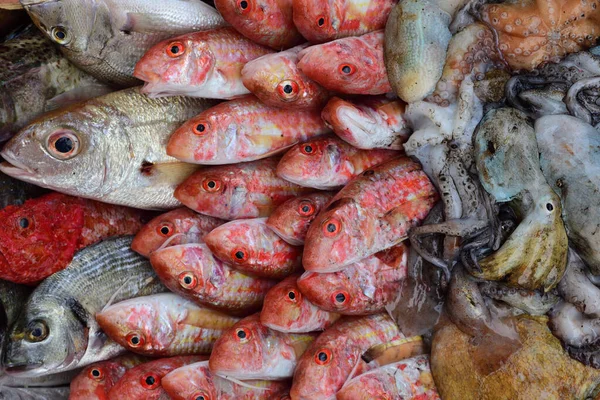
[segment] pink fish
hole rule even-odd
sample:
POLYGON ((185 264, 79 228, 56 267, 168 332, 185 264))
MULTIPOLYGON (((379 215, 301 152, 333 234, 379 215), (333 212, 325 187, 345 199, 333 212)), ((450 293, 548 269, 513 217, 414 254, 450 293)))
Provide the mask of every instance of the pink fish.
POLYGON ((205 235, 218 226, 227 221, 197 213, 185 207, 170 211, 153 219, 142 228, 135 237, 130 248, 144 256, 149 258, 150 253, 158 249, 167 241, 170 246, 189 243, 200 243, 205 235))
POLYGON ((387 314, 382 313, 364 317, 341 319, 321 334, 304 353, 297 365, 290 394, 293 399, 304 400, 322 400, 335 398, 336 393, 348 379, 354 371, 360 371, 368 368, 361 358, 364 352, 373 346, 404 338, 395 323, 387 314))
POLYGON ((240 321, 221 336, 216 342, 209 360, 210 371, 215 374, 243 380, 254 379, 277 380, 291 378, 298 361, 309 345, 313 342, 317 335, 313 333, 296 334, 292 333, 284 333, 273 330, 261 324, 259 314, 255 314, 240 321))
POLYGON ((392 91, 388 78, 383 55, 384 31, 380 30, 357 37, 349 37, 322 44, 309 47, 301 51, 298 55, 299 60, 298 67, 304 74, 324 87, 332 91, 349 94, 376 95, 388 93, 392 91))
POLYGON ((217 9, 226 21, 232 25, 235 29, 256 43, 278 50, 291 47, 304 41, 293 22, 292 13, 292 0, 214 0, 217 9))
POLYGON ((303 258, 303 266, 307 271, 324 272, 336 271, 346 266, 399 243, 406 238, 410 228, 420 223, 427 215, 438 199, 438 195, 433 185, 419 164, 406 157, 399 157, 364 172, 345 186, 331 201, 325 210, 320 213, 310 226, 306 237, 303 258))
POLYGON ((266 225, 267 218, 257 218, 253 219, 242 219, 229 222, 216 228, 205 237, 205 242, 215 256, 243 273, 264 278, 280 279, 290 275, 301 268, 301 262, 302 248, 291 245, 282 239, 266 225))
POLYGON ((160 42, 147 51, 137 64, 134 71, 134 76, 146 82, 141 91, 153 97, 180 95, 221 99, 229 99, 249 93, 242 83, 241 71, 245 63, 273 51, 251 41, 229 26, 212 30, 190 33, 160 42))
POLYGON ((210 108, 188 121, 173 133, 167 145, 167 154, 185 162, 211 165, 232 164, 265 158, 284 151, 295 144, 330 131, 322 119, 319 110, 294 110, 268 106, 252 95, 222 103, 210 108))
POLYGON ((360 149, 368 149, 381 148, 393 150, 402 150, 412 131, 408 122, 404 116, 406 104, 401 100, 392 100, 382 96, 377 96, 350 101, 335 97, 331 99, 322 111, 322 117, 325 121, 341 139, 360 149))
POLYGON ((210 400, 284 400, 289 393, 289 382, 281 381, 252 380, 239 383, 239 381, 230 380, 211 373, 207 361, 187 365, 171 372, 163 378, 162 383, 165 390, 170 396, 172 400, 195 400, 199 399, 210 400))
POLYGON ((262 324, 274 330, 287 333, 299 333, 323 330, 328 327, 339 318, 340 314, 325 311, 310 302, 300 291, 297 282, 299 275, 293 275, 283 280, 275 286, 267 293, 260 316, 260 320, 262 324))
POLYGON ((348 36, 356 36, 384 28, 391 10, 398 0, 372 0, 368 1, 360 0, 293 0, 293 21, 300 32, 305 38, 314 43, 321 43, 348 36))
POLYGON ((332 192, 317 192, 290 199, 281 205, 271 214, 267 220, 267 226, 283 239, 290 244, 298 246, 304 244, 305 237, 309 227, 318 214, 331 199, 335 194, 332 192))
POLYGON ((276 107, 289 108, 297 110, 301 109, 320 108, 324 105, 332 94, 314 81, 310 79, 302 72, 297 67, 299 52, 309 45, 305 44, 274 54, 268 54, 247 63, 242 70, 242 80, 245 86, 265 104, 276 107))
POLYGON ((295 146, 286 152, 277 167, 277 175, 290 182, 309 187, 326 190, 339 188, 347 184, 354 178, 367 169, 397 157, 402 153, 396 151, 380 149, 372 150, 359 150, 340 139, 333 137, 318 138, 295 146))
POLYGON ((276 169, 279 159, 270 158, 247 163, 212 167, 200 170, 193 174, 176 189, 174 196, 185 205, 198 212, 216 217, 230 220, 244 218, 267 217, 278 206, 289 199, 313 190, 296 185, 276 176, 276 169))
POLYGON ((199 304, 227 312, 234 315, 246 315, 260 309, 264 298, 269 289, 276 284, 276 281, 252 277, 242 274, 215 257, 205 244, 187 244, 169 247, 153 252, 150 257, 151 264, 164 285, 170 290, 199 304))
POLYGON ((407 261, 408 249, 403 243, 399 245, 375 254, 348 266, 337 272, 326 273, 306 272, 298 280, 297 284, 303 295, 312 303, 324 310, 345 315, 365 315, 385 311, 385 305, 393 301, 397 297, 401 284, 407 273, 407 261))

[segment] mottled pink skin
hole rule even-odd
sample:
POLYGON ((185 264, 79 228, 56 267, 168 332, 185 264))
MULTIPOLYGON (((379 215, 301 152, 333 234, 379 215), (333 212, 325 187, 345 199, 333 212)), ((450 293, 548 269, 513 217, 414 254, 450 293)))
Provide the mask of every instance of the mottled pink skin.
POLYGON ((206 360, 207 356, 177 356, 179 357, 164 358, 151 361, 133 368, 126 372, 123 376, 113 387, 109 393, 109 400, 166 400, 168 398, 160 382, 163 377, 170 372, 185 365, 194 363, 206 360), (149 387, 145 381, 150 377, 154 378, 155 384, 149 387))
POLYGON ((297 284, 302 294, 311 302, 321 309, 346 315, 367 315, 385 311, 385 305, 396 299, 402 280, 406 277, 408 250, 405 244, 401 243, 399 245, 375 254, 348 266, 337 272, 327 273, 305 272, 298 280, 297 284))
POLYGON ((347 184, 354 178, 367 169, 397 157, 402 153, 396 151, 380 149, 372 150, 360 150, 334 136, 330 137, 319 138, 296 145, 287 151, 277 166, 277 175, 286 180, 300 185, 324 190, 337 189, 347 184))
POLYGON ((292 377, 296 365, 300 357, 318 335, 314 333, 305 333, 299 334, 278 332, 261 324, 259 314, 255 314, 240 321, 221 336, 216 342, 209 360, 210 371, 215 374, 227 376, 242 380, 253 379, 278 380, 292 377), (246 336, 241 338, 242 334, 246 336))
POLYGON ((309 45, 304 44, 282 52, 266 55, 247 63, 242 70, 242 80, 244 85, 265 104, 276 107, 289 108, 297 110, 302 109, 319 108, 325 105, 331 94, 330 92, 309 78, 297 68, 298 53, 309 45))
POLYGON ((318 214, 331 199, 336 194, 333 192, 318 192, 290 199, 281 205, 271 214, 267 220, 267 226, 283 239, 290 244, 298 246, 304 244, 305 237, 309 227, 318 214))
POLYGON ((266 225, 267 218, 258 218, 254 219, 242 219, 229 222, 216 228, 205 237, 205 242, 215 256, 243 273, 264 278, 281 279, 295 272, 301 268, 301 262, 302 248, 291 245, 282 239, 266 225))
POLYGON ((408 122, 404 116, 406 104, 401 100, 393 100, 383 96, 368 97, 350 101, 335 97, 330 100, 322 111, 321 117, 333 130, 336 135, 353 146, 362 149, 383 148, 393 150, 402 150, 412 131, 408 122))
POLYGON ((399 243, 407 237, 409 229, 421 223, 438 200, 438 194, 419 164, 406 157, 399 157, 364 172, 349 183, 333 198, 325 210, 320 213, 310 226, 306 237, 303 258, 303 266, 307 271, 324 272, 335 272, 346 266, 399 243))
POLYGON ((192 118, 175 131, 168 141, 167 154, 180 160, 190 163, 213 165, 231 164, 262 159, 281 152, 297 143, 331 132, 322 119, 318 109, 296 110, 267 106, 252 94, 238 99, 218 104, 192 118))
POLYGON ((152 47, 140 60, 135 67, 134 76, 146 82, 142 91, 152 97, 174 95, 223 99, 229 99, 249 93, 241 81, 241 70, 245 63, 273 51, 251 41, 229 26, 212 30, 190 33, 161 42, 152 47), (170 52, 174 45, 179 46, 176 53, 170 52))
POLYGON ((196 213, 188 208, 183 207, 168 212, 153 219, 144 226, 133 239, 131 249, 148 258, 150 253, 158 249, 169 239, 169 246, 188 243, 200 243, 205 235, 218 226, 227 221, 220 219, 196 213))
POLYGON ((194 400, 201 396, 208 400, 279 400, 289 393, 290 384, 286 381, 270 381, 258 380, 244 381, 248 386, 242 386, 230 380, 225 379, 210 372, 207 361, 188 365, 177 369, 169 373, 162 381, 165 391, 171 396, 172 400, 194 400))
POLYGON ((311 400, 332 399, 346 381, 352 372, 367 368, 361 357, 364 352, 373 346, 399 339, 404 337, 393 320, 386 314, 382 313, 359 318, 349 317, 341 319, 326 330, 317 338, 301 357, 294 374, 293 384, 290 394, 293 399, 304 400, 311 400))
POLYGON ((298 273, 285 279, 275 286, 267 293, 260 316, 260 320, 262 324, 270 328, 281 332, 290 333, 295 333, 310 332, 324 330, 339 318, 340 314, 325 311, 309 301, 301 292, 297 283, 298 273))
POLYGON ((310 192, 312 189, 301 187, 276 176, 276 169, 279 159, 274 157, 247 163, 210 167, 198 171, 177 187, 174 196, 188 207, 203 214, 229 220, 245 218, 267 217, 277 207, 284 202, 298 195, 310 192), (216 185, 212 188, 208 186, 212 181, 216 185))
POLYGON ((350 37, 319 45, 311 46, 299 53, 298 67, 304 74, 324 87, 332 91, 349 94, 376 95, 388 93, 392 91, 388 78, 383 56, 384 31, 380 30, 358 37, 350 37))
POLYGON ((314 43, 321 43, 344 37, 361 35, 384 28, 391 10, 398 0, 372 0, 367 2, 363 0, 293 0, 293 17, 295 25, 305 38, 314 43))
POLYGON ((288 48, 303 42, 304 39, 294 25, 292 15, 292 0, 246 0, 246 7, 242 9, 240 0, 214 0, 215 6, 225 20, 229 23, 238 31, 256 43, 278 50, 288 48))
POLYGON ((245 316, 260 309, 264 298, 269 289, 277 283, 276 281, 252 277, 242 274, 215 257, 205 244, 188 244, 169 247, 151 253, 150 261, 154 269, 164 285, 172 291, 197 303, 235 315, 245 316), (184 277, 191 277, 195 284, 185 284, 184 277))

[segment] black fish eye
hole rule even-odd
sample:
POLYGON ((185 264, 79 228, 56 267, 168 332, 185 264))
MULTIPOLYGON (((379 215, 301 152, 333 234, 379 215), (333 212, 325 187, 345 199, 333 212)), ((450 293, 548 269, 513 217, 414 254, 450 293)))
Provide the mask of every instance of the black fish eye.
POLYGON ((335 300, 340 303, 343 303, 346 299, 345 295, 343 293, 339 293, 335 295, 335 300))
POLYGON ((95 377, 99 377, 100 375, 100 371, 96 369, 93 369, 91 372, 91 374, 95 377))
POLYGON ((328 357, 326 353, 324 352, 320 352, 318 355, 318 359, 322 362, 323 362, 327 361, 328 357))
POLYGON ((192 278, 190 276, 186 276, 185 278, 184 276, 184 283, 188 285, 192 283, 192 278))
POLYGON ((162 234, 167 235, 170 231, 168 227, 167 226, 163 226, 160 231, 161 231, 162 234))
POLYGON ((318 26, 323 26, 325 22, 324 17, 323 19, 322 17, 318 19, 318 26))
POLYGON ((245 331, 244 330, 240 330, 237 332, 237 336, 241 339, 247 338, 245 337, 247 336, 245 331))
POLYGON ((152 386, 150 385, 154 385, 155 381, 155 378, 153 376, 150 376, 146 377, 145 381, 147 385, 152 386))
POLYGON ((307 146, 304 147, 305 152, 307 153, 311 153, 313 151, 312 146, 307 145, 307 146))
POLYGON ((205 397, 201 395, 199 396, 197 396, 195 400, 205 400, 205 397))
POLYGON ((29 227, 30 223, 28 219, 24 217, 22 218, 20 218, 18 222, 20 227, 23 229, 25 229, 29 227))
POLYGON ((135 345, 139 344, 140 341, 139 338, 140 337, 134 336, 130 339, 131 341, 131 343, 135 345))
POLYGON ((240 3, 240 7, 244 10, 248 8, 248 2, 246 1, 241 1, 240 3))
POLYGON ((64 137, 60 137, 55 143, 54 146, 57 151, 61 153, 69 153, 73 148, 74 147, 73 142, 69 137, 63 136, 64 137))
POLYGON ((346 65, 342 67, 342 72, 346 74, 349 74, 351 72, 351 68, 348 66, 346 65))
POLYGON ((333 223, 331 223, 327 225, 327 231, 331 233, 334 233, 335 232, 337 228, 336 227, 333 223))
POLYGON ((305 212, 309 212, 310 208, 308 205, 304 205, 302 208, 302 211, 305 212))
POLYGON ((244 258, 244 253, 242 251, 238 251, 235 253, 235 257, 240 260, 244 258))
POLYGON ((295 293, 292 291, 291 290, 288 294, 288 297, 292 300, 294 300, 296 297, 295 293))
POLYGON ((291 85, 290 84, 286 84, 283 89, 283 91, 287 94, 291 94, 293 91, 293 89, 291 85))
POLYGON ((173 45, 175 46, 172 46, 170 50, 171 52, 171 53, 175 54, 179 53, 179 46, 173 45))
POLYGON ((204 132, 205 130, 205 128, 204 124, 198 124, 196 128, 199 132, 204 132))
POLYGON ((208 187, 212 189, 216 187, 216 183, 213 181, 209 181, 207 184, 208 187))

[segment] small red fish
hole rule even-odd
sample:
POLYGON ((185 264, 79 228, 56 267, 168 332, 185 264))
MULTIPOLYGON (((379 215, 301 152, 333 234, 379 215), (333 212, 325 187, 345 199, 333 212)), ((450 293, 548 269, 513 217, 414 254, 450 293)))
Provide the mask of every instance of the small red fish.
POLYGON ((186 365, 206 360, 207 356, 177 356, 179 357, 164 358, 151 361, 140 365, 128 370, 118 382, 113 387, 109 393, 109 400, 166 400, 168 396, 162 387, 161 381, 164 376, 176 369, 186 365))
POLYGON ((185 207, 172 210, 153 219, 144 226, 135 237, 130 248, 135 251, 144 256, 149 258, 150 253, 158 249, 167 241, 169 246, 190 243, 199 243, 203 240, 204 236, 218 226, 227 221, 197 213, 185 207))
POLYGON ((303 258, 303 266, 308 271, 323 272, 336 271, 346 266, 399 243, 406 238, 410 228, 420 223, 427 215, 439 198, 435 188, 419 164, 406 157, 400 157, 365 171, 343 188, 317 217, 310 226, 306 237, 303 258))
POLYGON ((376 95, 392 92, 388 78, 383 55, 384 31, 380 30, 357 37, 349 37, 322 44, 309 47, 301 51, 298 55, 299 60, 298 67, 304 74, 324 87, 332 91, 349 94, 376 95))
POLYGON ((312 333, 295 334, 291 333, 284 333, 273 330, 261 324, 259 314, 255 314, 240 321, 221 336, 216 342, 209 360, 210 371, 215 374, 242 380, 254 379, 277 380, 291 378, 298 360, 307 348, 315 339, 318 334, 312 333))
POLYGON ((300 71, 297 66, 299 52, 309 45, 305 44, 277 53, 263 56, 247 63, 242 70, 242 80, 245 86, 265 104, 276 107, 289 108, 297 110, 301 109, 320 108, 324 105, 332 94, 300 71))
POLYGON ((310 225, 324 206, 331 200, 335 193, 331 192, 318 192, 290 199, 278 207, 269 217, 266 222, 267 226, 288 243, 292 245, 299 246, 304 244, 306 234, 310 225))
POLYGON ((262 324, 274 330, 287 333, 297 333, 310 332, 324 330, 336 321, 340 316, 339 314, 325 311, 321 309, 309 301, 306 297, 302 295, 297 283, 298 275, 296 274, 285 279, 272 288, 266 295, 262 310, 260 314, 260 320, 262 324))
POLYGON ((282 239, 266 225, 267 218, 257 218, 255 219, 242 219, 229 222, 216 228, 205 237, 205 242, 210 249, 217 257, 243 273, 264 278, 279 279, 286 277, 301 268, 301 262, 302 248, 291 245, 282 239))
POLYGON ((275 158, 270 158, 247 163, 211 167, 200 170, 193 174, 176 189, 175 197, 188 207, 203 214, 230 220, 244 218, 267 217, 278 206, 289 199, 313 190, 296 185, 276 176, 276 169, 279 159, 275 158))
POLYGON ((52 193, 30 200, 19 206, 8 206, 0 211, 0 278, 17 283, 32 284, 41 280, 52 274, 65 268, 71 261, 76 251, 110 237, 135 234, 145 224, 144 213, 127 207, 112 205, 57 193, 52 193))
POLYGON ((404 116, 406 105, 402 100, 392 100, 382 96, 377 96, 350 101, 335 97, 331 99, 322 111, 322 118, 333 130, 336 135, 348 143, 360 149, 371 149, 380 148, 394 150, 402 150, 412 131, 408 122, 404 116))
POLYGON ((274 51, 249 40, 231 27, 225 27, 212 30, 190 33, 160 42, 147 51, 137 64, 134 71, 134 76, 146 82, 141 91, 153 97, 180 95, 220 99, 229 99, 249 93, 242 83, 241 70, 246 62, 274 51))
POLYGON ((215 6, 225 20, 241 33, 256 43, 278 50, 288 48, 303 42, 304 40, 294 25, 292 15, 292 0, 214 0, 215 6))
POLYGON ((340 139, 333 137, 318 138, 292 147, 282 158, 277 167, 277 175, 286 180, 301 185, 318 189, 326 190, 339 188, 347 184, 354 178, 367 169, 397 157, 402 153, 396 151, 380 149, 372 150, 359 150, 340 139))
POLYGON ((348 266, 337 272, 326 273, 306 272, 298 280, 297 284, 302 294, 312 303, 324 310, 339 313, 343 315, 366 315, 385 311, 385 305, 393 301, 397 297, 401 284, 407 273, 407 262, 408 248, 402 243, 399 245, 375 254, 348 266))
POLYGON ((391 10, 399 0, 372 0, 368 1, 360 0, 293 0, 293 17, 294 23, 302 35, 312 43, 321 43, 344 37, 362 35, 366 33, 384 28, 391 10))

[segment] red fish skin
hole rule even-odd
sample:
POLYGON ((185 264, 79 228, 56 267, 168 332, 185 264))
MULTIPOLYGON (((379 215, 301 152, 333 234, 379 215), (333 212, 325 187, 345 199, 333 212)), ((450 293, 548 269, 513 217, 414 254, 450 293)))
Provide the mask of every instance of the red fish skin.
POLYGON ((158 249, 168 240, 170 246, 188 243, 199 243, 203 240, 204 236, 218 226, 226 222, 225 220, 196 213, 188 208, 182 207, 168 212, 156 217, 143 226, 132 241, 131 249, 148 258, 150 253, 158 249))
POLYGON ((262 278, 281 279, 297 271, 301 266, 302 247, 293 246, 282 239, 266 225, 266 218, 257 218, 255 219, 241 219, 229 222, 216 228, 205 237, 205 242, 215 256, 245 274, 262 278))
POLYGON ((305 188, 282 179, 276 175, 276 169, 279 158, 269 158, 252 162, 230 165, 208 167, 194 173, 175 190, 174 196, 188 207, 200 213, 218 218, 229 220, 244 218, 268 217, 275 208, 284 202, 295 196, 312 191, 312 189, 305 188))
POLYGON ((362 354, 370 348, 376 345, 404 338, 394 321, 386 314, 382 313, 363 317, 346 317, 339 320, 321 334, 303 354, 295 370, 292 387, 290 394, 293 400, 323 400, 335 398, 335 394, 347 380, 353 371, 368 369, 367 365, 361 358, 362 354))
POLYGON ((323 44, 309 47, 301 51, 298 55, 299 60, 298 67, 304 74, 327 89, 336 92, 348 94, 373 95, 381 95, 392 91, 388 78, 383 55, 384 33, 382 29, 359 37, 352 37, 344 38, 323 44))
POLYGON ((435 188, 419 164, 406 157, 402 156, 367 170, 346 185, 317 217, 310 226, 306 237, 303 258, 303 265, 306 271, 325 272, 334 272, 342 269, 346 266, 397 244, 406 239, 409 229, 421 223, 435 204, 439 197, 435 188))
POLYGON ((268 227, 289 244, 297 246, 303 245, 309 226, 319 213, 335 194, 334 192, 316 192, 310 194, 293 198, 280 205, 268 218, 266 223, 268 227))
POLYGON ((295 25, 303 36, 312 43, 322 43, 349 36, 358 36, 384 28, 391 10, 399 0, 372 0, 368 2, 361 0, 293 0, 293 17, 295 25))
POLYGON ((0 231, 0 278, 21 284, 33 284, 66 267, 70 262, 76 251, 109 237, 135 234, 143 225, 146 220, 143 212, 126 207, 111 205, 57 193, 52 193, 30 200, 19 206, 9 206, 0 211, 0 220, 2 224, 0 231))
POLYGON ((297 284, 301 292, 309 301, 325 311, 334 312, 344 315, 367 315, 385 311, 385 305, 391 302, 396 298, 402 282, 407 273, 408 248, 403 242, 399 245, 375 254, 348 266, 337 272, 327 273, 305 272, 298 280, 297 284))
POLYGON ((278 50, 289 48, 305 41, 293 23, 292 12, 292 0, 245 0, 245 7, 241 7, 244 3, 239 0, 214 0, 215 6, 225 20, 241 33, 256 43, 278 50))
POLYGON ((168 398, 161 384, 161 379, 170 372, 182 366, 206 360, 207 356, 178 356, 153 360, 135 367, 127 371, 123 376, 112 388, 109 392, 108 400, 162 400, 168 398))

